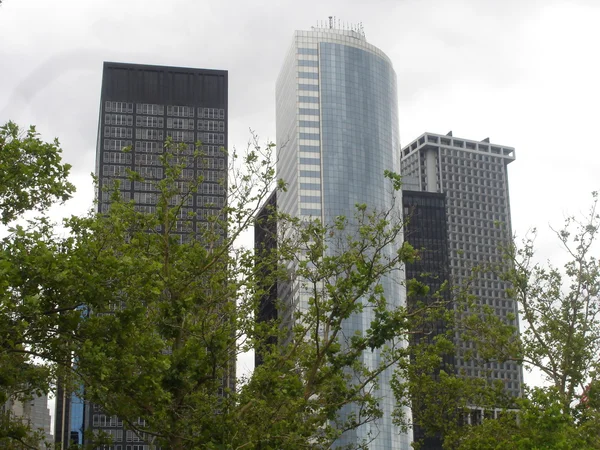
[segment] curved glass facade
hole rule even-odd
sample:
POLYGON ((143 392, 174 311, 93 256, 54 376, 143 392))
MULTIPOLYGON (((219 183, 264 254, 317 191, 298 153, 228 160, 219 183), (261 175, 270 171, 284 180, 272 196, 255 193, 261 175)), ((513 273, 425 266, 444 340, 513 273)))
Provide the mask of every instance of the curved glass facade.
MULTIPOLYGON (((316 29, 312 31, 297 31, 277 81, 277 118, 278 176, 288 183, 288 191, 278 193, 278 207, 284 212, 304 218, 319 218, 327 223, 339 216, 354 217, 356 203, 364 203, 380 212, 396 206, 400 216, 402 203, 397 192, 395 204, 390 185, 384 177, 385 169, 400 173, 399 158, 400 154, 397 107, 396 76, 390 61, 380 50, 366 42, 363 35, 350 30, 316 29)), ((410 449, 410 436, 403 434, 391 423, 394 404, 390 383, 393 367, 381 374, 374 392, 384 413, 382 418, 342 435, 336 446, 367 442, 371 450, 410 449)), ((363 312, 350 317, 344 324, 344 335, 348 338, 367 329, 373 319, 371 308, 365 308, 363 312)), ((382 282, 388 301, 394 305, 405 304, 402 282, 398 279, 388 278, 382 282)), ((279 295, 284 302, 302 309, 307 299, 296 280, 296 286, 279 295)), ((363 353, 363 362, 370 367, 378 366, 382 356, 376 351, 363 353)), ((348 406, 341 414, 359 413, 348 406)))

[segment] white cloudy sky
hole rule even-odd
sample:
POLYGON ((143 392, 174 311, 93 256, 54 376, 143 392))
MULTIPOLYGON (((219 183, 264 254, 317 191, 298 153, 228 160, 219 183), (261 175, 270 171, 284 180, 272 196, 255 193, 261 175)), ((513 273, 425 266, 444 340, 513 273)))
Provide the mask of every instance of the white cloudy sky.
MULTIPOLYGON (((306 29, 333 14, 345 22, 362 23, 369 42, 381 48, 391 58, 398 76, 400 125, 403 146, 425 131, 444 133, 452 129, 455 136, 474 139, 490 137, 492 142, 515 147, 517 159, 510 167, 510 186, 514 230, 522 235, 532 226, 560 225, 565 214, 583 212, 590 203, 590 191, 600 189, 600 146, 594 137, 600 121, 600 1, 596 0, 330 0, 249 0, 4 0, 0 8, 0 123, 11 119, 23 125, 36 124, 44 138, 60 137, 66 161, 73 165, 72 177, 80 193, 58 213, 84 212, 91 204, 93 194, 89 174, 94 168, 102 61, 115 61, 225 69, 229 71, 230 144, 244 148, 251 127, 265 139, 275 139, 275 79, 294 29, 306 29)), ((546 257, 554 255, 558 249, 547 233, 538 239, 546 257)))

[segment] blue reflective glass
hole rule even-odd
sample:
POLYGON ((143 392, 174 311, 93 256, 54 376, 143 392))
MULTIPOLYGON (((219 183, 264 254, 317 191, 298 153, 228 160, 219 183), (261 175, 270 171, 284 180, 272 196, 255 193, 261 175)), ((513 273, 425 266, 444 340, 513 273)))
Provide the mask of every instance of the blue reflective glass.
POLYGON ((301 152, 308 152, 317 153, 320 151, 320 147, 319 146, 305 145, 300 145, 299 148, 301 152))

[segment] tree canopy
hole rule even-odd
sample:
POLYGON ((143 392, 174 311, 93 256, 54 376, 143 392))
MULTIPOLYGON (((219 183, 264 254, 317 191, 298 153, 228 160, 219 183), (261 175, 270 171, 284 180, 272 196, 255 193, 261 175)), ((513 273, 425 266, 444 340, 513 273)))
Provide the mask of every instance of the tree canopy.
MULTIPOLYGON (((0 218, 5 225, 32 209, 40 216, 9 228, 0 248, 0 402, 50 391, 58 378, 67 389, 85 386, 83 396, 94 407, 93 414, 118 417, 135 439, 165 448, 254 449, 329 448, 344 432, 379 419, 383 413, 375 389, 382 371, 395 367, 396 423, 410 428, 409 406, 432 435, 444 435, 447 448, 598 448, 598 295, 600 283, 594 245, 599 228, 595 202, 586 220, 569 219, 557 235, 571 259, 562 269, 534 263, 533 241, 506 250, 506 264, 490 268, 513 285, 508 295, 518 301, 525 326, 520 337, 466 291, 449 296, 432 292, 418 279, 405 282, 409 296, 431 299, 394 307, 382 283, 418 258, 418 252, 401 239, 405 223, 398 210, 377 211, 358 203, 353 217, 338 217, 334 223, 300 220, 271 209, 266 220, 277 222, 276 248, 252 249, 239 244, 241 237, 254 225, 258 210, 273 189, 286 189, 285 181, 276 179, 271 145, 260 146, 254 138, 245 154, 231 153, 227 205, 213 208, 198 228, 183 209, 188 197, 206 182, 202 177, 182 181, 184 168, 191 163, 201 166, 206 159, 199 144, 193 156, 169 140, 161 157, 165 177, 160 180, 143 180, 137 172, 129 171, 130 180, 152 183, 157 193, 154 213, 140 212, 133 201, 123 200, 117 183, 110 188, 111 205, 107 212, 67 218, 59 234, 45 212, 53 202, 67 200, 74 189, 67 179, 69 166, 61 162, 58 142, 43 143, 33 128, 23 135, 14 123, 0 128, 0 186, 0 218), (506 398, 500 386, 457 373, 444 357, 454 352, 454 333, 472 340, 486 360, 523 362, 546 375, 547 387, 526 390, 522 399, 506 398), (308 296, 306 306, 268 321, 255 321, 262 299, 277 285, 294 279, 308 296), (374 319, 362 334, 343 335, 343 321, 367 308, 372 309, 374 319), (235 381, 235 358, 251 349, 260 352, 262 363, 251 373, 235 381), (476 426, 464 426, 464 416, 472 405, 501 411, 499 417, 476 426), (366 365, 361 355, 377 351, 381 356, 379 365, 366 365), (350 404, 359 414, 340 414, 350 404), (431 333, 442 321, 446 325, 441 333, 431 333)), ((30 446, 36 443, 21 422, 3 413, 0 443, 30 446)), ((86 436, 91 447, 110 442, 110 435, 86 436)), ((386 172, 391 190, 402 188, 399 176, 386 172)), ((295 308, 276 300, 279 312, 295 308)))

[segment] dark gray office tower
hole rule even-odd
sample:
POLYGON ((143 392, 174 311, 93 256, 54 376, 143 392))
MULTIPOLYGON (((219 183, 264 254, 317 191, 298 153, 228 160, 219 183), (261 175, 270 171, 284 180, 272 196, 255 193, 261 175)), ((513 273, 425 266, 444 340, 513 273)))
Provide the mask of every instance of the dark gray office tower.
MULTIPOLYGON (((259 211, 254 224, 254 247, 257 260, 256 269, 259 275, 258 280, 262 281, 265 285, 261 287, 265 290, 265 294, 261 297, 256 316, 257 322, 266 322, 275 321, 278 317, 277 304, 278 290, 280 286, 278 282, 270 282, 268 276, 261 275, 268 275, 270 271, 269 267, 261 266, 265 259, 261 260, 265 254, 268 258, 272 253, 277 251, 277 222, 274 216, 277 206, 277 191, 274 190, 259 211)), ((258 348, 255 351, 255 366, 262 364, 263 360, 262 349, 258 348)), ((277 345, 277 339, 275 336, 267 340, 267 345, 277 345)))
MULTIPOLYGON (((411 244, 419 253, 419 258, 412 263, 405 265, 406 280, 415 279, 426 284, 430 289, 427 295, 415 297, 411 296, 407 298, 407 308, 420 308, 421 303, 428 304, 438 301, 439 297, 450 300, 450 291, 444 288, 444 284, 449 278, 449 272, 448 235, 446 225, 446 197, 444 193, 405 190, 402 191, 403 215, 406 221, 405 232, 405 240, 411 244)), ((442 450, 442 441, 441 436, 427 436, 423 428, 419 426, 419 411, 428 405, 419 403, 421 399, 413 399, 412 415, 414 420, 413 435, 414 440, 420 442, 423 450, 442 450)), ((441 319, 426 326, 421 334, 412 334, 409 338, 409 345, 417 344, 423 342, 430 342, 435 336, 448 332, 447 325, 441 319)), ((443 356, 443 363, 441 368, 448 372, 454 371, 455 361, 455 355, 448 354, 443 356)))
MULTIPOLYGON (((196 142, 201 141, 204 159, 184 169, 182 182, 203 175, 204 180, 198 193, 191 196, 181 212, 176 231, 183 241, 191 238, 196 228, 211 215, 219 214, 226 201, 228 160, 223 148, 227 148, 228 112, 228 71, 105 62, 103 70, 96 164, 96 173, 99 181, 98 208, 102 213, 109 208, 109 193, 104 188, 119 180, 120 190, 125 199, 133 199, 139 211, 152 212, 155 207, 157 191, 153 182, 163 178, 163 170, 159 157, 163 153, 165 140, 170 137, 175 144, 185 144, 190 155, 194 152, 196 142), (146 181, 130 181, 127 175, 128 169, 138 172, 146 181), (131 152, 122 152, 123 147, 131 147, 131 152)), ((123 428, 122 421, 116 417, 106 416, 96 405, 85 405, 85 431, 102 430, 113 437, 112 450, 145 450, 149 448, 136 434, 123 428)), ((234 376, 223 382, 233 387, 234 376)), ((72 420, 60 411, 68 424, 72 420)))
POLYGON ((206 220, 207 216, 218 213, 225 203, 227 167, 227 156, 220 150, 227 147, 227 129, 228 71, 126 64, 104 62, 96 166, 96 173, 100 182, 99 205, 101 211, 105 211, 108 206, 109 192, 103 191, 104 187, 118 179, 124 196, 133 199, 141 210, 151 212, 156 202, 156 189, 151 182, 132 182, 127 179, 127 168, 136 171, 146 180, 159 180, 163 175, 159 156, 163 153, 165 140, 170 137, 175 144, 184 143, 191 154, 197 141, 202 142, 202 150, 206 157, 195 166, 184 169, 183 177, 189 179, 202 175, 204 179, 200 192, 191 196, 180 214, 183 220, 179 222, 176 231, 184 237, 189 236, 191 230, 184 227, 190 212, 194 212, 193 225, 206 220), (132 152, 122 153, 122 147, 131 146, 132 152))
MULTIPOLYGON (((512 236, 508 184, 507 165, 515 159, 514 148, 492 144, 486 139, 479 141, 455 138, 451 133, 444 135, 425 133, 402 149, 401 158, 403 179, 406 189, 423 193, 444 194, 446 215, 445 222, 448 246, 449 279, 453 285, 458 286, 473 276, 472 268, 500 261, 500 247, 507 244, 512 236)), ((466 376, 491 378, 502 382, 507 393, 514 396, 520 396, 523 378, 521 366, 513 362, 495 362, 482 365, 465 357, 467 351, 466 344, 457 339, 458 350, 454 358, 456 369, 464 372, 466 376)), ((518 319, 511 320, 512 314, 518 317, 516 303, 506 295, 507 284, 492 272, 478 274, 471 283, 471 291, 485 304, 495 309, 496 313, 508 323, 518 326, 518 319)))

